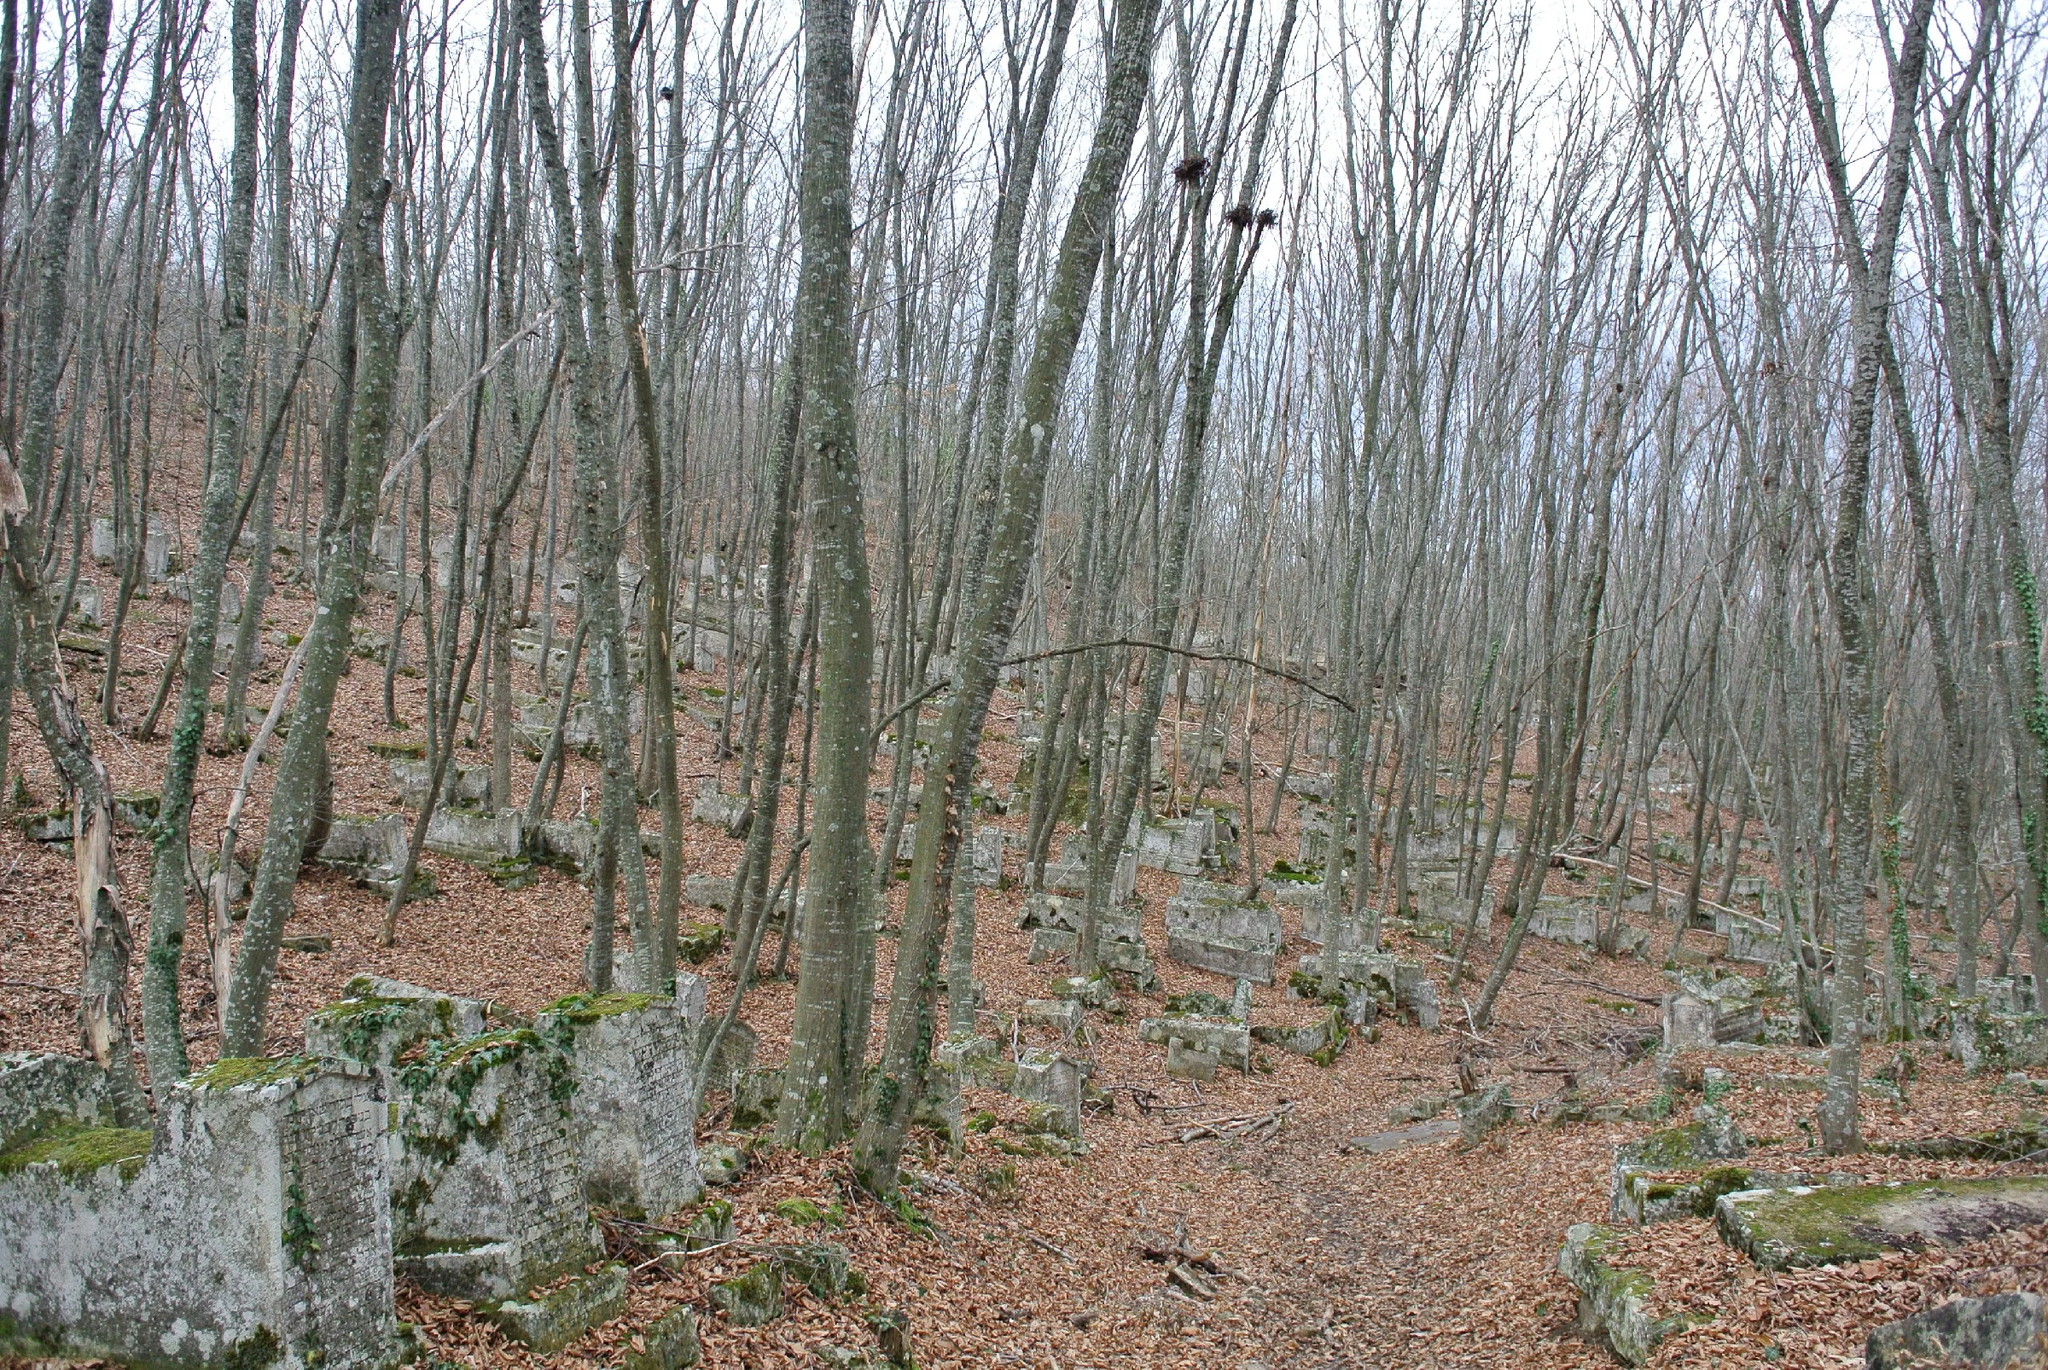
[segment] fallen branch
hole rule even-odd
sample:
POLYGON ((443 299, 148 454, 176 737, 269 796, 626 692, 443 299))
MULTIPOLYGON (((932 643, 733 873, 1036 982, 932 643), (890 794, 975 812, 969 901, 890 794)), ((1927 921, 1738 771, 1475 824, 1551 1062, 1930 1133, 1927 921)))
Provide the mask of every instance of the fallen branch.
POLYGON ((1283 1100, 1267 1113, 1242 1115, 1198 1121, 1167 1138, 1184 1144, 1200 1140, 1240 1140, 1266 1138, 1275 1136, 1293 1110, 1293 1101, 1283 1100))

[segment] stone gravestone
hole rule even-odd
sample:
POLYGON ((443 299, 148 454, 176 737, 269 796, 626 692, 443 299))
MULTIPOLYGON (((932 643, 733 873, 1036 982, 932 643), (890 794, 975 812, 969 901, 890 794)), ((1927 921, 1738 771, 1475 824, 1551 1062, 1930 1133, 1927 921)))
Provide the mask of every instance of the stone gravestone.
POLYGON ((1201 880, 1183 879, 1180 893, 1168 901, 1166 912, 1167 956, 1182 964, 1268 985, 1272 983, 1275 959, 1285 939, 1277 913, 1267 905, 1239 902, 1234 889, 1201 880))
MULTIPOLYGON (((73 1100, 78 1120, 9 1138, 0 1189, 0 1350, 17 1354, 158 1364, 382 1367, 398 1361, 384 1111, 368 1069, 300 1059, 226 1061, 175 1086, 152 1134, 108 1126, 94 1099, 104 1090, 89 1081, 73 1100)), ((0 1119, 23 1116, 23 1092, 54 1102, 49 1073, 11 1064, 0 1071, 0 1119)))

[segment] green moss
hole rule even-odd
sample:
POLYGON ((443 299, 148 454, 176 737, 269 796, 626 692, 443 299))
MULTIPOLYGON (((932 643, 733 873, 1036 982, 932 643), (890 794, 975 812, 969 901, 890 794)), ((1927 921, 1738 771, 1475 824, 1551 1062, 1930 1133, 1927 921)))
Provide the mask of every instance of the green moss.
POLYGON ((283 1357, 283 1349, 276 1335, 260 1323, 254 1333, 228 1350, 220 1363, 224 1370, 261 1370, 280 1361, 283 1357))
POLYGON ((777 1204, 775 1210, 778 1215, 800 1226, 822 1225, 841 1228, 845 1221, 843 1208, 837 1203, 822 1206, 810 1200, 798 1197, 786 1199, 777 1204))
POLYGON ((305 1055, 282 1058, 224 1058, 214 1065, 189 1077, 186 1083, 192 1088, 203 1090, 226 1090, 248 1085, 258 1085, 305 1080, 318 1073, 320 1066, 316 1059, 305 1055))
POLYGON ((1319 883, 1322 877, 1322 866, 1314 863, 1297 864, 1282 860, 1275 862, 1268 876, 1270 880, 1299 884, 1319 883))
POLYGON ((546 1006, 543 1012, 558 1015, 570 1023, 578 1025, 588 1025, 605 1018, 644 1010, 658 1001, 659 996, 649 993, 612 991, 601 993, 587 992, 569 995, 546 1006))
POLYGON ((69 1125, 42 1131, 0 1155, 0 1175, 14 1174, 33 1164, 55 1163, 61 1175, 72 1180, 87 1179, 108 1165, 118 1166, 120 1180, 126 1184, 140 1172, 150 1148, 151 1136, 147 1130, 69 1125))

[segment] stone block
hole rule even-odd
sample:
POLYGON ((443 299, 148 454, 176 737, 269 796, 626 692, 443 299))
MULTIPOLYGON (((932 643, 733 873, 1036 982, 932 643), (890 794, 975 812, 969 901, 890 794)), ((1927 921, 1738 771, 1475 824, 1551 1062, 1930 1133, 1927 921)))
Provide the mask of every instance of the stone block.
POLYGON ((707 1295, 711 1304, 724 1313, 728 1322, 735 1326, 746 1327, 760 1326, 780 1318, 784 1310, 782 1283, 783 1277, 779 1264, 771 1260, 763 1260, 755 1263, 739 1276, 712 1285, 707 1295))
POLYGON ((1003 879, 1004 831, 994 828, 978 827, 974 830, 970 853, 971 862, 970 879, 975 886, 983 888, 999 888, 1003 879))
POLYGON ((1213 1050, 1206 1050, 1192 1046, 1179 1037, 1168 1039, 1165 1072, 1169 1077, 1209 1081, 1214 1079, 1219 1063, 1219 1054, 1213 1050))
POLYGON ((2048 1013, 2000 1014, 1960 1008, 1950 1016, 1950 1052, 1971 1074, 1990 1069, 2001 1073, 2048 1065, 2048 1013))
POLYGON ((709 1143, 699 1148, 698 1161, 700 1174, 708 1185, 723 1187, 737 1180, 747 1167, 746 1157, 738 1148, 722 1143, 709 1143))
POLYGON ((1329 776, 1294 773, 1290 772, 1285 779, 1284 787, 1287 794, 1312 799, 1325 804, 1331 802, 1334 780, 1329 776))
POLYGON ((685 1304, 670 1310, 637 1334, 636 1340, 641 1349, 628 1351, 624 1361, 625 1370, 681 1370, 698 1364, 701 1353, 693 1309, 685 1304))
POLYGON ((1140 1020, 1139 1039, 1146 1043, 1165 1045, 1177 1037, 1193 1048, 1214 1052, 1222 1066, 1243 1071, 1250 1069, 1251 1032, 1247 1025, 1236 1020, 1196 1015, 1167 1015, 1140 1020))
POLYGON ((707 777, 699 781, 698 793, 692 805, 691 815, 694 820, 708 824, 733 837, 741 836, 745 831, 751 814, 744 801, 738 797, 724 794, 715 778, 707 777))
POLYGON ((1275 958, 1285 940, 1278 915, 1270 906, 1237 902, 1234 890, 1201 881, 1183 880, 1180 894, 1169 900, 1166 908, 1167 955, 1182 964, 1264 984, 1272 983, 1275 958))
MULTIPOLYGON (((292 1060, 228 1060, 175 1086, 152 1134, 83 1123, 60 1125, 12 1142, 0 1164, 0 1354, 113 1360, 154 1365, 388 1366, 397 1363, 383 1104, 365 1067, 292 1060)), ((46 1116, 62 1098, 61 1073, 12 1063, 0 1076, 0 1094, 19 1117, 32 1099, 46 1116)), ((91 1115, 94 1083, 82 1078, 73 1113, 91 1115)))
POLYGON ((425 845, 428 850, 467 862, 486 865, 517 860, 523 855, 523 817, 516 812, 495 815, 454 808, 436 809, 428 824, 425 845))
POLYGON ((685 901, 693 905, 723 911, 727 908, 731 891, 732 877, 692 872, 685 876, 684 895, 685 901))
POLYGON ((660 1217, 696 1200, 702 1193, 693 1140, 693 1035, 672 1000, 651 994, 613 993, 576 995, 556 1002, 535 1019, 535 1030, 567 1053, 576 1086, 570 1102, 578 1165, 587 1202, 636 1216, 660 1217))
MULTIPOLYGON (((1086 837, 1074 836, 1063 839, 1059 860, 1046 864, 1042 881, 1044 889, 1061 894, 1086 895, 1090 855, 1086 837)), ((1138 853, 1126 848, 1121 849, 1111 874, 1109 902, 1119 906, 1129 901, 1135 892, 1138 853)))
POLYGON ((1724 1240, 1768 1271, 1866 1260, 1888 1251, 1973 1242, 2013 1228, 2048 1222, 2048 1175, 1863 1185, 1820 1189, 1809 1187, 1734 1192, 1718 1198, 1715 1223, 1724 1240))
POLYGON ((344 987, 345 998, 314 1012, 305 1023, 307 1050, 314 1055, 356 1061, 388 1071, 398 1057, 424 1041, 449 1041, 482 1033, 486 1026, 486 1006, 477 1001, 437 994, 429 990, 376 976, 358 975, 344 987))
POLYGON ((328 837, 315 858, 323 864, 344 870, 358 879, 374 883, 380 879, 395 881, 406 861, 411 828, 402 814, 387 814, 376 818, 337 816, 331 820, 328 837))
POLYGON ((1652 1320, 1649 1313, 1655 1294, 1655 1285, 1646 1272, 1619 1264, 1617 1258, 1621 1234, 1609 1227, 1581 1222, 1568 1228, 1558 1267, 1561 1275, 1579 1290, 1578 1325, 1584 1333, 1603 1338, 1619 1359, 1631 1366, 1644 1365, 1661 1342, 1690 1325, 1688 1318, 1676 1315, 1652 1320))
POLYGON ((1025 1000, 1017 1015, 1019 1022, 1047 1027, 1060 1034, 1063 1039, 1071 1040, 1081 1034, 1085 1021, 1080 1003, 1065 999, 1025 1000))
MULTIPOLYGON (((1327 1052, 1333 1057, 1347 1039, 1348 1030, 1342 1015, 1333 1007, 1318 1016, 1314 1022, 1305 1026, 1260 1025, 1252 1028, 1253 1040, 1276 1046, 1292 1054, 1313 1058, 1327 1052)), ((1411 1118, 1400 1121, 1417 1121, 1411 1118)))
POLYGON ((2033 1293, 2009 1292, 1981 1298, 1960 1298, 1871 1330, 1866 1341, 1865 1370, 2029 1370, 2048 1365, 2048 1299, 2033 1293))
POLYGON ((1055 1130, 1063 1135, 1077 1138, 1081 1135, 1083 1086, 1086 1073, 1083 1064, 1057 1052, 1031 1048, 1018 1053, 1011 1089, 1014 1096, 1022 1101, 1046 1105, 1055 1130))
POLYGON ((1048 927, 1040 927, 1032 930, 1031 938, 1025 959, 1027 964, 1038 964, 1055 958, 1071 956, 1077 948, 1078 938, 1076 933, 1048 927))
POLYGON ((1591 948, 1598 945, 1600 914, 1599 905, 1594 900, 1542 895, 1526 926, 1528 934, 1564 944, 1591 948))
MULTIPOLYGON (((753 1067, 758 1047, 758 1034, 745 1021, 736 1019, 725 1032, 716 1057, 707 1069, 704 1089, 730 1091, 741 1074, 753 1067)), ((694 1051, 699 1057, 722 1018, 722 1014, 701 1019, 697 1025, 694 1051)))
POLYGON ((1215 825, 1213 816, 1205 812, 1186 818, 1165 819, 1136 828, 1136 858, 1139 865, 1183 876, 1201 876, 1215 865, 1215 825))
POLYGON ((529 1301, 509 1300, 485 1307, 482 1314, 515 1341, 538 1353, 546 1354, 561 1350, 591 1328, 620 1316, 626 1304, 626 1273, 624 1265, 608 1264, 593 1274, 579 1274, 560 1287, 529 1301))
POLYGON ((703 977, 691 972, 677 970, 673 999, 675 1008, 684 1023, 694 1032, 707 1014, 708 983, 703 977))
MULTIPOLYGON (((484 765, 470 765, 452 762, 443 777, 441 804, 476 806, 486 802, 489 790, 490 768, 484 765)), ((391 775, 402 802, 410 807, 418 807, 424 802, 432 776, 432 769, 425 760, 398 758, 390 762, 391 775)))
POLYGON ((1729 915, 1727 919, 1728 960, 1770 965, 1784 958, 1784 949, 1780 927, 1776 923, 1743 915, 1729 915))
POLYGON ((106 1073, 91 1061, 63 1054, 11 1052, 0 1054, 0 1152, 8 1151, 31 1134, 59 1127, 96 1125, 109 1115, 106 1073))
POLYGON ((504 1300, 593 1259, 602 1249, 585 1205, 572 1118, 574 1080, 568 1058, 531 1029, 512 1029, 431 1046, 422 1058, 396 1070, 392 1217, 399 1268, 430 1291, 479 1300, 504 1300))
POLYGON ((1499 1083, 1452 1101, 1459 1120, 1459 1146, 1469 1148, 1508 1122, 1512 1113, 1507 1083, 1499 1083))

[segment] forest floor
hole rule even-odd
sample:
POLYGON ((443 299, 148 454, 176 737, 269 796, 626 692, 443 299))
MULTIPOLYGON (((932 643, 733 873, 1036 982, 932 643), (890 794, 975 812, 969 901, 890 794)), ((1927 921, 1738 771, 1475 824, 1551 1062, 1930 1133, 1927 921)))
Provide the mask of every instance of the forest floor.
MULTIPOLYGON (((1438 1033, 1383 1018, 1376 1041, 1355 1038, 1328 1068, 1274 1048, 1257 1051, 1254 1070, 1202 1084, 1165 1078, 1163 1048, 1137 1043, 1136 1024, 1175 991, 1231 992, 1229 981, 1166 959, 1162 907, 1175 878, 1141 870, 1146 932, 1163 982, 1153 995, 1121 988, 1122 1012, 1090 1011, 1086 1049, 1108 1106, 1089 1111, 1082 1155, 1012 1155, 1004 1128, 1023 1108, 1003 1094, 969 1088, 964 1106, 997 1119, 956 1153, 922 1134, 906 1163, 927 1234, 852 1189, 842 1153, 807 1161, 752 1134, 725 1134, 726 1101, 710 1096, 698 1138, 741 1144, 752 1163, 728 1190, 743 1243, 816 1238, 775 1211, 789 1197, 839 1205, 841 1240, 870 1283, 865 1302, 832 1306, 794 1288, 788 1317, 744 1330, 707 1311, 706 1285, 739 1272, 748 1259, 724 1248, 670 1272, 611 1230, 635 1268, 628 1313, 551 1358, 532 1358, 462 1306, 401 1287, 400 1307, 438 1357, 467 1366, 616 1366, 639 1328, 678 1302, 696 1306, 707 1367, 808 1366, 819 1344, 872 1345, 865 1311, 904 1309, 922 1366, 1098 1367, 1612 1366, 1610 1351, 1574 1330, 1575 1292, 1555 1271, 1565 1228, 1605 1218, 1613 1147, 1686 1115, 1700 1096, 1666 1091, 1644 1046, 1670 982, 1652 965, 1528 939, 1487 1032, 1472 1035, 1453 995, 1438 1033), (1461 1151, 1454 1135, 1372 1155, 1349 1140, 1386 1129, 1388 1108, 1418 1096, 1455 1094, 1458 1056, 1543 1114, 1570 1077, 1584 1105, 1628 1104, 1637 1121, 1518 1122, 1461 1151), (1211 1299, 1187 1298, 1141 1250, 1148 1236, 1179 1229, 1220 1268, 1211 1299), (1285 1111, 1283 1125, 1253 1141, 1178 1140, 1191 1123, 1285 1111)), ((1659 1274, 1663 1306, 1711 1318, 1660 1348, 1654 1366, 1858 1366, 1869 1327, 1963 1292, 2048 1288, 2048 1227, 1844 1267, 1768 1275, 1722 1246, 1704 1220, 1642 1228, 1634 1257, 1659 1274)), ((528 888, 508 892, 459 862, 427 855, 440 894, 404 909, 396 947, 375 945, 384 901, 335 874, 308 867, 288 932, 330 936, 326 953, 283 952, 272 1003, 272 1052, 295 1050, 304 1018, 365 971, 530 1011, 578 987, 590 899, 570 878, 547 870, 528 888)), ((0 834, 0 1050, 76 1050, 77 947, 67 858, 8 824, 0 834)), ((1832 1162, 1810 1149, 1812 1054, 1785 1046, 1724 1061, 1735 1087, 1721 1101, 1751 1138, 1753 1163, 1900 1179, 1987 1171, 1991 1164, 1860 1156, 1832 1162)), ((2045 1107, 2041 1097, 1994 1075, 1969 1077, 1924 1042, 1905 1103, 1866 1100, 1864 1132, 1874 1140, 1984 1131, 2045 1107)), ((381 662, 354 660, 332 723, 337 814, 378 814, 399 807, 387 764, 365 745, 385 737, 381 662)), ((995 1016, 1041 994, 1059 964, 1026 965, 1018 888, 981 892, 977 968, 995 1016)), ((134 605, 118 702, 127 722, 144 715, 184 608, 158 593, 134 605)), ((156 789, 164 752, 154 743, 98 728, 96 738, 119 789, 156 789)), ((769 1067, 783 1058, 794 985, 771 979, 752 991, 745 1010, 769 1067)), ((24 700, 15 697, 14 757, 37 807, 54 802, 57 787, 24 700)), ((193 831, 205 846, 219 830, 240 757, 205 757, 193 831)), ((982 772, 1001 788, 1015 771, 1016 692, 998 692, 982 772)), ((188 1037, 196 1066, 216 1051, 200 947, 186 954, 188 1037)), ((269 606, 265 679, 272 681, 309 601, 289 584, 269 606)), ((147 943, 146 848, 125 835, 117 856, 138 949, 147 943)), ((730 874, 740 843, 686 819, 686 870, 730 874)), ((736 779, 702 726, 681 718, 685 801, 699 775, 736 779)), ((1312 1011, 1276 986, 1256 989, 1253 1023, 1307 1022, 1312 1011)), ((1259 864, 1293 855, 1300 815, 1287 800, 1276 833, 1258 836, 1259 864)), ((89 708, 102 659, 67 651, 72 679, 89 708)), ((726 677, 688 675, 678 701, 713 706, 726 677)), ((1395 931, 1390 948, 1443 972, 1438 946, 1395 931)), ((562 789, 562 815, 594 784, 594 768, 576 759, 562 789)), ((422 682, 404 674, 395 681, 399 716, 422 717, 422 682)), ((1692 931, 1684 955, 1705 970, 1717 959, 1720 938, 1692 931)), ((732 986, 723 955, 705 967, 715 1008, 732 986)), ((259 834, 269 781, 266 767, 242 830, 259 834)), ((1666 800, 1659 828, 1690 829, 1683 800, 1666 800)), ((390 600, 372 596, 359 621, 388 629, 390 600)), ((1282 964, 1311 949, 1283 909, 1290 940, 1282 964)), ((876 984, 886 988, 895 944, 883 935, 876 984)), ((1661 954, 1670 923, 1638 914, 1661 954)), ((1483 971, 1497 948, 1500 924, 1474 954, 1483 971)), ((1256 809, 1263 817, 1273 781, 1262 765, 1256 809)), ((1276 762, 1285 738, 1269 734, 1259 744, 1276 762)), ((1022 831, 1022 805, 994 824, 1022 831)))

